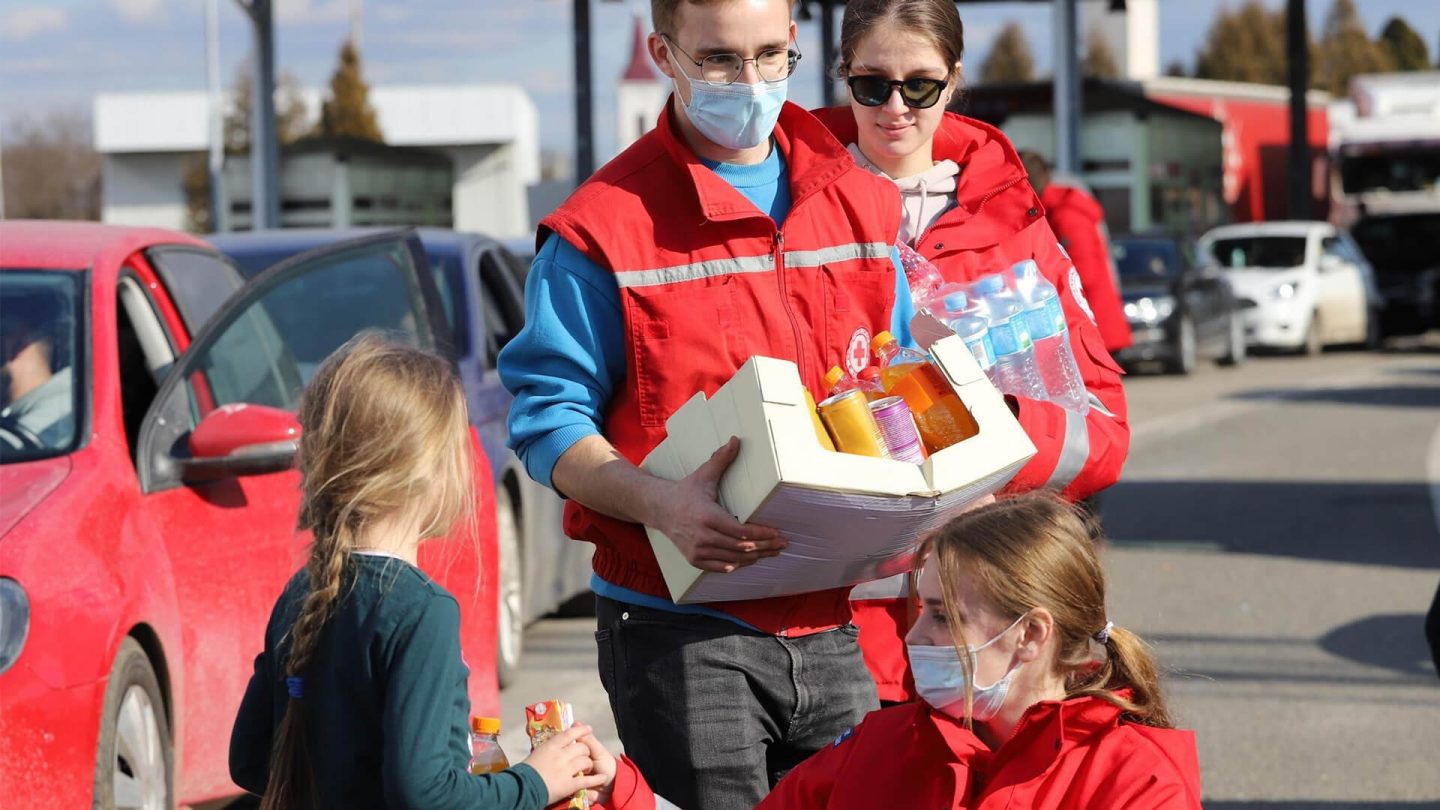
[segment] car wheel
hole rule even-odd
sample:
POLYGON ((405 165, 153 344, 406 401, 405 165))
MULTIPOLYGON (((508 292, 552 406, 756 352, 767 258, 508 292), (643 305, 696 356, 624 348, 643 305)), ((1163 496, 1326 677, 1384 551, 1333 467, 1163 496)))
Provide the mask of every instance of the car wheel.
POLYGON ((1304 355, 1312 357, 1319 356, 1323 351, 1323 325, 1319 314, 1315 312, 1312 316, 1302 344, 1301 350, 1304 355))
POLYGON ((522 652, 524 623, 523 561, 518 524, 508 489, 502 486, 496 492, 497 543, 499 558, 498 569, 497 650, 497 676, 501 689, 511 685, 518 674, 522 652))
POLYGON ((1179 323, 1172 357, 1166 361, 1167 370, 1173 374, 1188 375, 1194 372, 1197 361, 1197 340, 1194 325, 1188 317, 1182 317, 1179 323))
POLYGON ((1367 309, 1364 345, 1364 349, 1370 351, 1379 351, 1383 346, 1383 338, 1381 312, 1377 309, 1367 309))
POLYGON ((163 700, 155 673, 145 652, 135 640, 127 637, 122 643, 112 668, 106 690, 94 778, 93 807, 97 810, 167 810, 173 806, 173 752, 163 700))
POLYGON ((1247 359, 1247 347, 1245 331, 1243 320, 1237 315, 1232 313, 1229 320, 1227 351, 1218 361, 1220 365, 1232 367, 1242 364, 1247 359))

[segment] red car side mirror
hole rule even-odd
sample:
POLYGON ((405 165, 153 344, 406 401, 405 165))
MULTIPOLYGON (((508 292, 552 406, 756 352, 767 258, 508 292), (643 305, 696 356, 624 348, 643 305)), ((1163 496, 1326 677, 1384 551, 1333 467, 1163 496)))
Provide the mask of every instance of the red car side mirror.
POLYGON ((302 428, 295 415, 288 411, 266 406, 240 403, 222 406, 208 413, 192 432, 188 440, 190 458, 178 460, 182 467, 182 478, 188 483, 198 483, 227 477, 270 473, 285 470, 293 465, 302 428))

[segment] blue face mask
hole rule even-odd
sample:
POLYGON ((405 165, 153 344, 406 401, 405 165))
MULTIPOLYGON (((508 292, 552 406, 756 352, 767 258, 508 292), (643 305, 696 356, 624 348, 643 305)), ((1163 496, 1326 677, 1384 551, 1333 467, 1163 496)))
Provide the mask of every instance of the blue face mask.
POLYGON ((709 85, 697 79, 690 78, 690 99, 685 108, 688 118, 705 137, 717 145, 729 149, 749 149, 760 145, 772 134, 787 97, 788 77, 780 82, 747 84, 739 81, 723 86, 709 85))
MULTIPOLYGON (((907 644, 908 655, 916 690, 920 697, 934 709, 957 719, 963 719, 965 708, 966 677, 955 647, 950 645, 938 646, 907 644)), ((1003 706, 1015 676, 1021 665, 1017 664, 995 683, 985 687, 971 682, 970 689, 972 697, 971 718, 978 722, 985 722, 994 717, 1003 706)), ((977 646, 967 645, 967 652, 970 657, 971 673, 978 665, 977 653, 993 644, 1012 630, 1026 617, 1023 613, 1012 625, 982 645, 977 646)))

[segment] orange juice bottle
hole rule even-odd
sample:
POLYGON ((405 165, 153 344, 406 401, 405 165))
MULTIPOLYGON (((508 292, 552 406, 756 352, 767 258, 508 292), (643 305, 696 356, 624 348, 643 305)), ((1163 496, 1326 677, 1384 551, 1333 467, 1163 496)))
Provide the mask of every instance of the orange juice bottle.
POLYGON ((498 738, 501 728, 500 718, 486 717, 471 717, 471 758, 468 770, 473 774, 486 774, 497 773, 510 767, 508 759, 501 748, 498 738))
POLYGON ((881 359, 880 377, 886 393, 902 397, 911 408, 927 451, 933 453, 978 434, 978 425, 941 372, 921 352, 904 347, 888 331, 879 333, 872 342, 872 349, 881 359))

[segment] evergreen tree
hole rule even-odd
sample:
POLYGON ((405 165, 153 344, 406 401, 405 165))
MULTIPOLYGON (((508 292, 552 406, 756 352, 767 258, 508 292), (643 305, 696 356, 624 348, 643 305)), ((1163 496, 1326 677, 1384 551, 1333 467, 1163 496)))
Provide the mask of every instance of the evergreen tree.
POLYGON ((1106 39, 1098 28, 1091 28, 1087 36, 1086 50, 1080 67, 1082 76, 1111 79, 1120 77, 1120 71, 1114 55, 1106 39))
POLYGON ((347 40, 341 47, 338 66, 330 81, 330 94, 323 104, 318 132, 325 137, 345 137, 384 142, 377 120, 375 112, 368 99, 369 88, 362 76, 359 54, 353 43, 347 40))
POLYGON ((1350 78, 1358 74, 1384 72, 1390 69, 1389 55, 1383 47, 1369 38, 1361 22, 1353 0, 1336 0, 1327 15, 1317 53, 1316 80, 1319 86, 1337 97, 1348 95, 1350 78))
POLYGON ((1383 28, 1378 42, 1387 53, 1393 69, 1401 71, 1422 71, 1430 68, 1430 58, 1428 48, 1418 33, 1405 21, 1398 17, 1392 17, 1383 28))
POLYGON ((1164 75, 1170 77, 1187 77, 1188 75, 1185 65, 1180 59, 1172 59, 1167 65, 1164 71, 1164 75))
POLYGON ((983 63, 980 72, 980 80, 982 84, 1026 83, 1034 79, 1034 58, 1023 30, 1016 22, 1008 22, 998 35, 983 63))
POLYGON ((1284 8, 1270 11, 1258 0, 1247 0, 1240 8, 1233 11, 1222 8, 1210 26, 1205 43, 1196 55, 1195 76, 1199 78, 1278 85, 1287 83, 1286 18, 1284 8))

